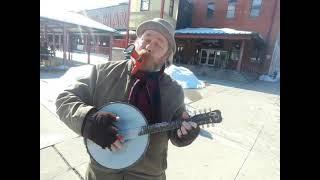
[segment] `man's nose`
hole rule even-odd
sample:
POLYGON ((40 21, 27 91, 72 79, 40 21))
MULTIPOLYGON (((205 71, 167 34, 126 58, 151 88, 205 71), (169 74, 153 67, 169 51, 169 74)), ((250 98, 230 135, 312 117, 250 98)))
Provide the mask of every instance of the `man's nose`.
POLYGON ((148 52, 152 52, 153 51, 153 47, 152 43, 150 43, 146 45, 146 50, 148 50, 148 52))

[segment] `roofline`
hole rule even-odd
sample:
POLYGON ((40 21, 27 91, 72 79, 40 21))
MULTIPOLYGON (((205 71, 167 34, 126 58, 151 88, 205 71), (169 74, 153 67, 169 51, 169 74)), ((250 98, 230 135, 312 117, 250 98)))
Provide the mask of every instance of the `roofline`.
POLYGON ((248 40, 252 39, 252 38, 251 34, 234 34, 230 35, 224 34, 219 35, 205 34, 196 34, 198 35, 192 34, 175 34, 175 38, 193 39, 199 38, 200 39, 221 39, 244 40, 248 40))
MULTIPOLYGON (((69 22, 61 21, 62 20, 53 19, 48 17, 44 17, 40 15, 40 18, 46 19, 47 20, 54 21, 62 23, 74 25, 83 27, 90 28, 94 29, 98 31, 103 31, 113 34, 117 34, 116 32, 118 31, 114 29, 114 31, 110 31, 102 29, 99 29, 92 27, 81 25, 69 22)), ((109 28, 111 28, 110 26, 109 28)))
POLYGON ((101 9, 108 8, 116 6, 124 5, 128 5, 127 2, 122 2, 124 3, 120 3, 116 5, 114 5, 103 7, 91 9, 85 9, 77 11, 75 12, 80 13, 83 11, 88 11, 97 10, 101 9))

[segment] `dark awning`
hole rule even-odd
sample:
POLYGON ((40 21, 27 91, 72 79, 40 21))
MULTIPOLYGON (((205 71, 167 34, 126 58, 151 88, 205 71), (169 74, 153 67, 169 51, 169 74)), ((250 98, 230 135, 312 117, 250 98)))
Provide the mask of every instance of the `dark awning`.
POLYGON ((264 41, 262 37, 259 33, 250 31, 241 31, 229 28, 186 28, 184 29, 180 29, 175 31, 175 38, 192 39, 228 39, 237 40, 254 39, 262 42, 264 41))

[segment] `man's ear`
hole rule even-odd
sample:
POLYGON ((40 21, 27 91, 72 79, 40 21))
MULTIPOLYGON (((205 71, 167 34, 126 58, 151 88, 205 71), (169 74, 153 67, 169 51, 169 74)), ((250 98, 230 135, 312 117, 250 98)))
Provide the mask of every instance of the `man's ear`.
POLYGON ((172 54, 170 50, 168 51, 164 54, 163 58, 160 58, 165 60, 164 63, 167 67, 168 64, 168 66, 172 63, 167 61, 170 61, 170 58, 173 58, 173 52, 172 54))

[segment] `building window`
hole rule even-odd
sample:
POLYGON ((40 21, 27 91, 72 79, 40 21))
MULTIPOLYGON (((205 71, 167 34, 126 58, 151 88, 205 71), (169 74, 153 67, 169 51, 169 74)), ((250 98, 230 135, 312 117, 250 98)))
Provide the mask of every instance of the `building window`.
POLYGON ((170 0, 169 11, 169 16, 172 17, 173 17, 174 1, 175 0, 170 0))
POLYGON ((228 0, 228 6, 227 13, 226 17, 229 18, 234 18, 235 16, 235 12, 236 8, 237 0, 228 0))
POLYGON ((252 0, 250 15, 252 17, 256 17, 260 15, 261 8, 262 2, 262 0, 252 0))
POLYGON ((208 4, 207 11, 207 18, 210 18, 214 16, 215 6, 213 2, 209 2, 208 4))
POLYGON ((150 0, 141 0, 141 4, 140 11, 149 11, 150 5, 150 0))

